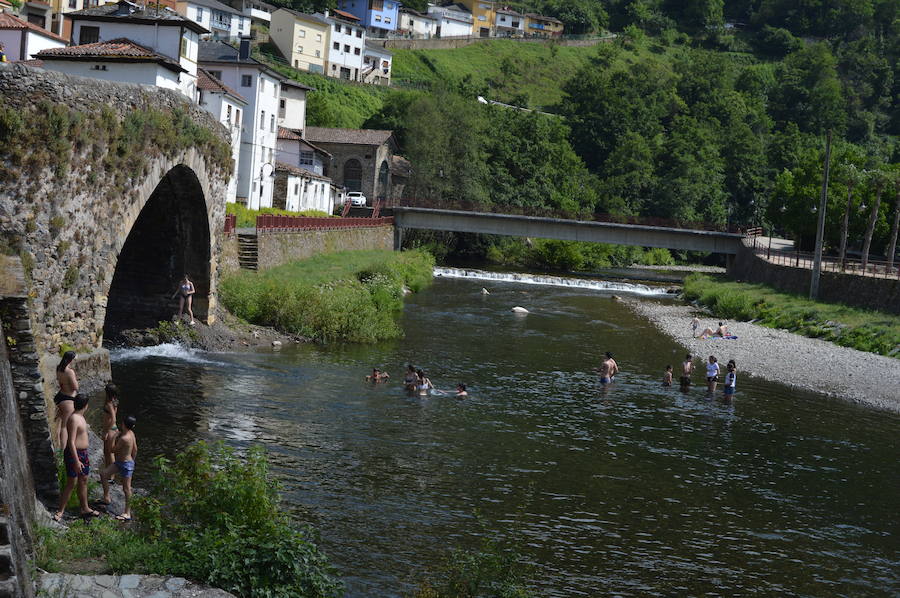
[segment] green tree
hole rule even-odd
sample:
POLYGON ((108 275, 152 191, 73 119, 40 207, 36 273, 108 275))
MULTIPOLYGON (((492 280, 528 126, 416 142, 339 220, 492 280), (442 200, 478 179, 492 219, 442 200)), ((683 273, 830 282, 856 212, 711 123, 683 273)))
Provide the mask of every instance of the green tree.
POLYGON ((846 122, 846 115, 841 86, 836 67, 837 63, 826 43, 815 43, 789 55, 776 71, 776 81, 770 100, 770 110, 775 121, 783 126, 789 122, 795 122, 801 130, 822 135, 829 127, 839 134, 843 132, 846 122))

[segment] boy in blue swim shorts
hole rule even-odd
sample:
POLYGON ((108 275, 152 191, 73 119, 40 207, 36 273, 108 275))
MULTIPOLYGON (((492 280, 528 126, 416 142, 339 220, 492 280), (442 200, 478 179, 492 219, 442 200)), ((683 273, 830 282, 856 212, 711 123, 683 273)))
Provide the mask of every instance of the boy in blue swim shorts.
POLYGON ((110 487, 109 480, 114 475, 119 475, 125 497, 125 507, 123 513, 115 517, 118 521, 128 522, 132 519, 130 504, 132 493, 132 487, 131 483, 135 465, 135 459, 137 450, 136 439, 134 432, 136 421, 135 416, 129 416, 124 419, 123 429, 119 433, 115 440, 113 451, 115 461, 101 471, 101 480, 103 488, 103 502, 108 505, 110 501, 109 491, 110 487))

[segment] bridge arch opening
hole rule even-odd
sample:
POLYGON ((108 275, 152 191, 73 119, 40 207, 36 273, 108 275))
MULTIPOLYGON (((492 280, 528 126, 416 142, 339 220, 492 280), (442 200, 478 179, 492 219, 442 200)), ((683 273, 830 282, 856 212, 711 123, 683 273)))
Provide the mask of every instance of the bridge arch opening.
POLYGON ((195 286, 193 309, 195 319, 205 321, 208 315, 211 271, 210 229, 203 189, 195 173, 188 166, 180 165, 173 168, 163 176, 134 223, 119 254, 108 296, 104 328, 104 339, 114 341, 124 329, 154 327, 161 321, 171 319, 177 312, 177 298, 173 302, 172 297, 182 276, 187 274, 195 286))

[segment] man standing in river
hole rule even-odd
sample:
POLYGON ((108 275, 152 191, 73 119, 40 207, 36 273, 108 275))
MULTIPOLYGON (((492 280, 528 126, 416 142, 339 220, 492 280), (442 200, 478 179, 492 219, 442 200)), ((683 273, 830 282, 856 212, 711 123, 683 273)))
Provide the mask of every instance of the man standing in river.
POLYGON ((600 376, 600 382, 603 384, 607 384, 612 382, 615 376, 619 371, 617 364, 610 352, 606 352, 605 357, 598 369, 598 372, 600 376))
POLYGON ((682 365, 683 369, 682 375, 680 379, 680 386, 686 390, 691 384, 691 376, 693 371, 693 367, 692 358, 691 354, 687 354, 684 361, 682 365))

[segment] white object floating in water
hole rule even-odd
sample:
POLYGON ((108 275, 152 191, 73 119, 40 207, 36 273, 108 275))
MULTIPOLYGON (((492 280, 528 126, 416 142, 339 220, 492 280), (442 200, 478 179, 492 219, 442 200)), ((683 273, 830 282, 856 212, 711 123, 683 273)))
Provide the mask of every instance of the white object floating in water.
POLYGON ((515 313, 527 314, 531 312, 525 308, 520 306, 514 306, 511 311, 515 313))
POLYGON ((482 287, 481 292, 482 295, 490 295, 490 293, 486 288, 482 287))

